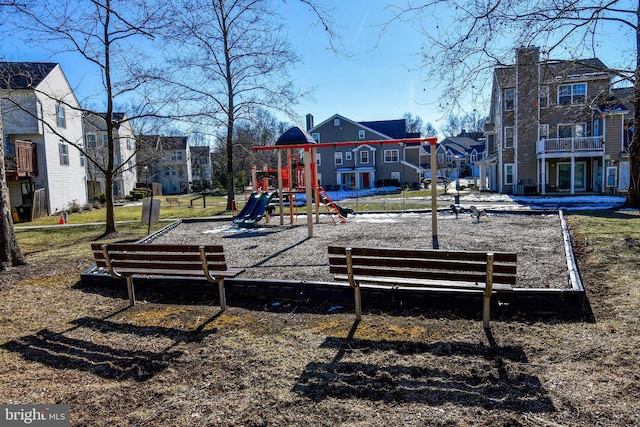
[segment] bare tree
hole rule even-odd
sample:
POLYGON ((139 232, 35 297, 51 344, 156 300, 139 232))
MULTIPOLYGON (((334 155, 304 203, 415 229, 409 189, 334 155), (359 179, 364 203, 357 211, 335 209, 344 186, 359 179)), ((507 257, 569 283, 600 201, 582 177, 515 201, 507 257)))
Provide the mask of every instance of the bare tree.
POLYGON ((423 132, 423 137, 436 137, 438 134, 438 132, 432 123, 428 122, 424 125, 423 132))
POLYGON ((473 134, 482 134, 484 131, 484 124, 488 121, 488 117, 481 115, 478 111, 474 111, 463 115, 461 119, 462 127, 462 131, 473 134))
MULTIPOLYGON (((461 105, 469 100, 486 101, 482 96, 492 81, 491 75, 496 66, 510 64, 515 48, 523 46, 542 46, 549 58, 577 60, 581 58, 597 57, 604 39, 613 37, 617 40, 630 40, 630 49, 620 51, 620 64, 602 71, 613 72, 618 76, 613 85, 626 83, 634 86, 635 128, 640 124, 640 3, 619 0, 543 0, 532 2, 517 0, 493 0, 485 2, 430 0, 410 0, 402 5, 390 7, 394 15, 393 21, 401 21, 412 25, 426 38, 421 53, 423 58, 422 67, 429 79, 445 83, 442 105, 450 107, 461 105)), ((634 132, 629 148, 631 175, 627 205, 640 208, 640 132, 634 132)))
MULTIPOLYGON (((290 117, 295 116, 292 108, 303 94, 292 85, 287 71, 300 60, 287 41, 282 21, 275 11, 276 2, 271 0, 182 0, 174 3, 173 14, 176 18, 167 35, 166 43, 180 54, 171 61, 176 71, 173 81, 181 90, 194 112, 202 115, 203 125, 221 129, 225 147, 214 151, 226 155, 226 170, 227 210, 232 210, 235 190, 235 168, 234 155, 238 153, 234 146, 235 128, 238 121, 250 122, 258 109, 279 111, 290 117)), ((321 21, 326 31, 333 34, 325 16, 326 11, 310 0, 302 0, 321 21)))
POLYGON ((94 150, 86 150, 82 141, 65 141, 81 151, 105 178, 106 196, 106 227, 102 237, 117 233, 114 214, 114 204, 112 190, 115 176, 127 165, 130 158, 121 163, 115 158, 116 152, 115 145, 119 143, 114 137, 114 130, 121 124, 114 114, 117 100, 135 95, 139 100, 140 110, 128 116, 129 121, 138 117, 157 114, 157 106, 153 107, 152 93, 171 99, 169 94, 149 90, 148 85, 153 79, 153 71, 141 64, 154 63, 135 46, 153 38, 153 34, 163 22, 161 18, 166 9, 152 5, 147 0, 58 0, 43 2, 36 0, 26 0, 12 5, 11 24, 6 27, 6 31, 18 31, 27 36, 27 41, 52 50, 54 54, 69 52, 77 54, 100 74, 103 86, 99 96, 105 106, 103 112, 106 122, 107 144, 106 156, 96 156, 94 150))
POLYGON ((412 133, 420 133, 424 137, 429 137, 436 136, 437 132, 433 125, 429 122, 425 123, 421 117, 408 112, 402 116, 406 123, 406 131, 412 133))
POLYGON ((13 219, 10 204, 5 172, 5 167, 4 132, 3 127, 2 114, 0 114, 0 271, 3 271, 12 266, 24 265, 26 261, 19 247, 13 226, 13 219))
POLYGON ((457 135, 463 130, 462 117, 455 114, 449 114, 445 119, 444 123, 441 125, 440 130, 446 137, 452 137, 457 135))

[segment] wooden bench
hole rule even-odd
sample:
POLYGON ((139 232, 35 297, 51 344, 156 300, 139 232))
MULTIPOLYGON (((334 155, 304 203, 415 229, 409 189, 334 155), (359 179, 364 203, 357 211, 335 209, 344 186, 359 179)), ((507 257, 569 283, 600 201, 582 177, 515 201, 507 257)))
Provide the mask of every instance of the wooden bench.
POLYGON ((107 244, 93 243, 91 247, 98 267, 106 268, 112 277, 126 280, 130 305, 135 305, 135 293, 133 283, 133 277, 153 276, 166 278, 205 277, 209 282, 218 284, 221 311, 226 310, 226 301, 224 287, 224 279, 235 277, 245 269, 228 268, 222 246, 216 245, 182 245, 121 243, 107 244))
POLYGON ((517 255, 513 253, 493 253, 473 251, 456 251, 366 248, 350 248, 332 246, 328 248, 330 271, 338 281, 347 281, 354 290, 356 318, 361 319, 361 308, 360 285, 364 283, 374 285, 388 286, 394 288, 414 288, 426 291, 449 291, 467 293, 475 293, 483 295, 483 320, 485 328, 489 328, 490 310, 490 299, 493 294, 499 292, 511 292, 516 282, 516 269, 517 255))
POLYGON ((174 205, 172 204, 177 204, 179 208, 180 206, 180 199, 176 197, 168 197, 165 199, 169 204, 171 208, 174 205))

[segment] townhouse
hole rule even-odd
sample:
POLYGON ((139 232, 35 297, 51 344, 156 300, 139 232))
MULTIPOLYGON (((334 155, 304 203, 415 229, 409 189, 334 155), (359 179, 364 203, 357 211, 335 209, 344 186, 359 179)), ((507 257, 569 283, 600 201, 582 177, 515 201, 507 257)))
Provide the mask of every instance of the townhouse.
POLYGON ((46 62, 0 62, 0 113, 3 117, 5 149, 8 162, 6 172, 12 209, 19 214, 21 220, 28 220, 33 217, 44 216, 69 209, 71 204, 83 205, 87 203, 86 181, 85 176, 86 158, 76 147, 83 145, 82 110, 66 77, 59 64, 46 62))
POLYGON ((190 146, 191 157, 192 179, 192 191, 204 191, 212 188, 212 170, 211 155, 209 145, 203 146, 190 146))
POLYGON ((407 132, 405 119, 380 121, 357 122, 336 114, 314 127, 312 115, 307 115, 307 132, 319 143, 349 142, 353 141, 359 143, 352 146, 318 147, 316 161, 319 184, 328 189, 344 190, 406 185, 411 188, 419 188, 429 164, 428 151, 428 144, 410 141, 393 143, 392 140, 419 138, 421 134, 407 132), (369 140, 369 144, 361 144, 369 140))
POLYGON ((570 194, 589 193, 610 194, 627 191, 629 186, 628 144, 632 135, 634 111, 629 88, 612 88, 614 73, 597 58, 569 61, 543 59, 538 47, 517 48, 515 65, 494 69, 489 119, 485 127, 487 157, 479 161, 481 188, 502 193, 521 194, 527 192, 542 194, 570 194))
MULTIPOLYGON (((114 150, 114 167, 116 171, 113 177, 113 185, 111 190, 115 200, 121 200, 135 188, 137 180, 135 165, 136 165, 136 151, 135 136, 126 114, 122 112, 114 112, 111 119, 114 124, 113 134, 114 150)), ((107 123, 106 113, 87 112, 83 116, 85 148, 87 155, 98 163, 102 168, 106 167, 109 155, 108 146, 107 123)), ((89 200, 93 200, 97 195, 107 192, 104 174, 94 162, 87 161, 87 188, 89 200)))
POLYGON ((162 188, 162 194, 182 194, 191 192, 192 178, 191 150, 188 142, 188 138, 183 136, 142 135, 137 138, 137 173, 138 181, 145 184, 160 183, 162 188))

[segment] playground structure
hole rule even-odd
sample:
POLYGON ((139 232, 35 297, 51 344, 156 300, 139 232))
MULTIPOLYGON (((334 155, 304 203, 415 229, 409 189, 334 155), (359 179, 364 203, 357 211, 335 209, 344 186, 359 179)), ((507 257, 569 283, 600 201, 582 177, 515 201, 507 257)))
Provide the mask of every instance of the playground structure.
POLYGON ((242 210, 234 217, 233 222, 242 228, 251 228, 265 216, 265 214, 268 215, 267 208, 273 197, 277 195, 277 192, 268 193, 266 192, 255 192, 251 194, 242 210))
MULTIPOLYGON (((267 173, 275 172, 278 181, 279 201, 279 212, 280 224, 284 226, 284 198, 289 197, 289 215, 291 224, 293 224, 293 212, 294 206, 291 202, 294 193, 305 193, 307 217, 308 237, 313 237, 313 205, 315 205, 315 222, 320 223, 320 203, 324 204, 334 223, 346 222, 340 207, 331 200, 328 193, 319 185, 316 168, 317 148, 324 147, 351 146, 356 147, 360 145, 377 144, 421 143, 428 142, 431 146, 431 170, 437 170, 435 147, 438 141, 436 137, 395 139, 374 141, 368 140, 325 143, 318 143, 305 131, 298 127, 292 127, 281 136, 274 146, 256 146, 251 148, 256 151, 271 150, 277 150, 277 168, 274 172, 264 168, 267 173), (300 150, 303 154, 302 166, 297 160, 300 150), (282 152, 286 152, 286 165, 283 166, 282 152)), ((438 249, 437 234, 437 215, 432 215, 433 247, 438 249)), ((437 211, 437 187, 432 185, 432 213, 437 211)), ((253 181, 253 188, 269 188, 268 180, 258 183, 256 170, 256 177, 253 181)))
MULTIPOLYGON (((308 199, 296 195, 306 193, 305 166, 296 155, 288 155, 287 168, 273 169, 268 169, 266 163, 260 171, 254 166, 252 170, 252 189, 257 191, 253 192, 247 201, 248 205, 263 192, 273 191, 267 206, 268 211, 273 210, 273 206, 268 205, 272 202, 278 205, 281 201, 284 206, 290 208, 289 216, 292 224, 294 216, 297 217, 297 209, 301 200, 305 200, 303 204, 307 204, 308 199), (277 188, 271 183, 277 179, 279 184, 277 188), (274 197, 277 192, 278 197, 274 197)), ((325 207, 334 224, 345 223, 348 215, 353 213, 352 209, 345 208, 334 202, 326 190, 321 186, 317 184, 317 179, 313 179, 311 187, 317 213, 321 202, 325 207)), ((316 177, 315 162, 311 166, 311 177, 316 177)), ((255 223, 245 221, 237 223, 249 226, 255 223)), ((242 213, 237 215, 242 218, 242 213)))

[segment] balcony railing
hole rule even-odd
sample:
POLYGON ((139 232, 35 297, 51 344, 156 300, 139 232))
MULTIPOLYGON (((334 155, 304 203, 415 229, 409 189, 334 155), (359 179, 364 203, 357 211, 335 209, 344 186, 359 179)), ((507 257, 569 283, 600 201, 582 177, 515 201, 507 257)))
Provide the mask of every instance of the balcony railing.
POLYGON ((537 141, 537 153, 577 152, 588 151, 603 151, 603 136, 592 136, 590 137, 551 138, 548 138, 537 141))

